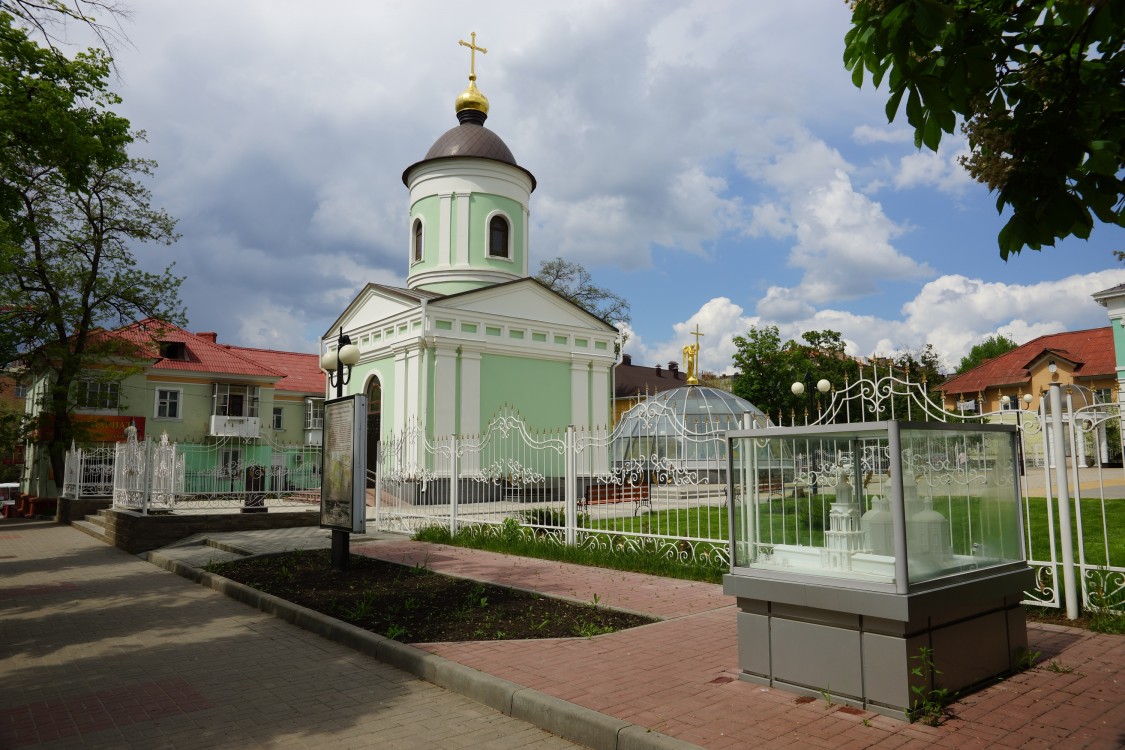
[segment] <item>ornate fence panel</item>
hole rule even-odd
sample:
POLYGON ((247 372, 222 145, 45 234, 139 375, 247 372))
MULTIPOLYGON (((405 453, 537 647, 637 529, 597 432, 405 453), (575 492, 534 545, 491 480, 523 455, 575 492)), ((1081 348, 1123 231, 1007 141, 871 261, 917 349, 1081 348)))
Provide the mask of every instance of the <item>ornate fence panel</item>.
POLYGON ((78 499, 112 497, 114 480, 113 473, 115 450, 112 446, 81 448, 72 445, 71 449, 66 453, 64 475, 63 494, 68 497, 78 499))
POLYGON ((630 420, 620 422, 612 432, 591 432, 577 436, 575 443, 576 478, 580 544, 608 548, 656 551, 670 558, 722 566, 729 565, 729 542, 727 482, 728 464, 725 430, 739 428, 737 418, 725 417, 687 425, 679 412, 658 401, 648 401, 630 411, 630 420))
POLYGON ((116 446, 113 467, 113 500, 115 507, 148 510, 198 511, 236 508, 248 511, 287 508, 305 508, 319 502, 321 459, 319 446, 281 446, 257 439, 226 438, 211 444, 170 444, 166 432, 159 441, 138 441, 134 435, 116 446))
POLYGON ((567 514, 566 495, 566 433, 532 434, 518 414, 510 412, 496 416, 481 435, 428 439, 419 425, 380 443, 376 488, 378 500, 373 499, 369 514, 374 513, 375 524, 379 529, 412 532, 430 524, 447 525, 454 529, 467 524, 499 525, 511 517, 528 527, 565 535, 567 514))

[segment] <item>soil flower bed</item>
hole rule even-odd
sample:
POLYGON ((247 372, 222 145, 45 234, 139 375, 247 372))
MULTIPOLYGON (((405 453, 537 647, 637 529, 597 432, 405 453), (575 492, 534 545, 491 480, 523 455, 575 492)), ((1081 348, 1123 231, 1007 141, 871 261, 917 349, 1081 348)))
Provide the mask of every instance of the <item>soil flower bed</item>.
POLYGON ((597 600, 583 605, 507 588, 441 575, 423 567, 410 567, 356 555, 351 556, 349 571, 332 572, 328 550, 313 550, 210 564, 206 570, 395 640, 408 643, 574 637, 590 637, 656 621, 652 619, 599 607, 597 600))

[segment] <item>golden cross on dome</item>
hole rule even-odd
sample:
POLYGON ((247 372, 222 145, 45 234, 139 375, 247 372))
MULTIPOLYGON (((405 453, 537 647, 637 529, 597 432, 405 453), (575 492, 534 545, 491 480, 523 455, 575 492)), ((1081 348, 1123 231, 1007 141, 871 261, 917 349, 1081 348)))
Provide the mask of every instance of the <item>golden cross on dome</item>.
POLYGON ((475 53, 478 51, 483 54, 487 54, 487 49, 476 45, 476 32, 471 32, 471 42, 466 42, 463 40, 459 40, 459 45, 470 48, 470 81, 475 81, 475 53))
POLYGON ((699 329, 699 324, 697 323, 695 332, 689 332, 689 335, 693 335, 696 339, 695 343, 698 351, 699 343, 699 338, 706 334, 701 333, 699 329))

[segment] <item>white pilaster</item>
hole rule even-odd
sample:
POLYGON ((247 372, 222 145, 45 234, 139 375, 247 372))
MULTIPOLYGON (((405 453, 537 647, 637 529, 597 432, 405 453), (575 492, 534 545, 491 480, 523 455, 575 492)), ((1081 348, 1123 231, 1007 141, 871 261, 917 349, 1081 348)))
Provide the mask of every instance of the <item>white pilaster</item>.
POLYGON ((610 375, 610 368, 607 364, 595 363, 592 367, 592 387, 590 395, 593 426, 609 427, 610 375))
POLYGON ((585 361, 572 361, 571 366, 571 422, 575 427, 580 429, 589 427, 589 404, 590 394, 589 384, 590 374, 589 363, 585 361))
POLYGON ((456 375, 457 362, 455 349, 447 346, 440 346, 434 348, 434 438, 454 435, 456 431, 457 402, 456 375))
POLYGON ((408 373, 407 362, 407 352, 398 350, 395 354, 394 363, 394 410, 395 419, 394 432, 401 433, 409 423, 407 412, 408 373))
POLYGON ((481 430, 480 402, 481 380, 481 353, 474 351, 467 351, 463 349, 460 356, 461 365, 460 398, 460 435, 478 435, 481 430))
POLYGON ((439 239, 438 260, 440 264, 452 265, 451 221, 452 195, 447 193, 439 195, 439 217, 437 230, 439 239))
POLYGON ((468 266, 470 261, 469 252, 470 233, 469 220, 470 193, 455 193, 456 227, 456 235, 455 250, 456 264, 460 266, 468 266))
POLYGON ((529 239, 529 232, 530 214, 528 206, 524 203, 523 208, 523 251, 522 274, 526 278, 529 274, 529 258, 530 254, 529 239))

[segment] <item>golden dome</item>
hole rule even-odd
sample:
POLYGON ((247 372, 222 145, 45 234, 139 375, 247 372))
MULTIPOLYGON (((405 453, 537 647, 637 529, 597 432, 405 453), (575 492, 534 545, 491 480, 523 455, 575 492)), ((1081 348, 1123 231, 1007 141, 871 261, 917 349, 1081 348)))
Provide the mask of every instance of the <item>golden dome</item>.
POLYGON ((475 82, 475 76, 470 76, 470 82, 468 88, 458 96, 455 102, 455 112, 460 112, 464 110, 477 110, 487 115, 489 108, 489 104, 488 100, 477 88, 475 82))

